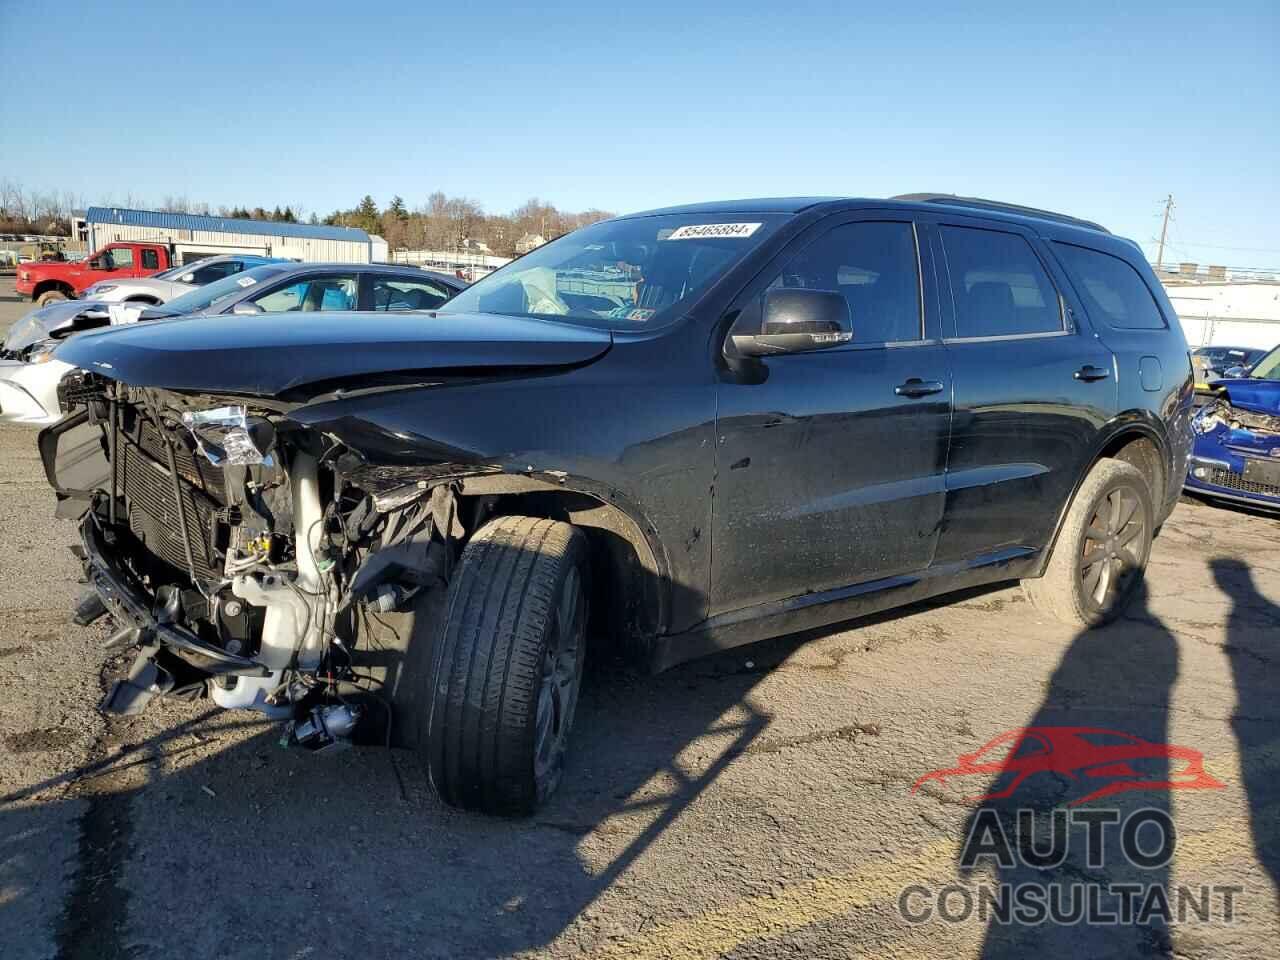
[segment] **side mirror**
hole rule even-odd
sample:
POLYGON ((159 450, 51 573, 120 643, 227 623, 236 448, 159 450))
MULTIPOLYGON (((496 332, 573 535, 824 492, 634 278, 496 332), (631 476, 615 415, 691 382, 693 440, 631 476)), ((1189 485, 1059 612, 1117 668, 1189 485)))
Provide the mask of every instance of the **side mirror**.
POLYGON ((1224 378, 1243 378, 1248 376, 1248 367, 1241 365, 1237 365, 1227 369, 1220 375, 1224 378))
POLYGON ((765 296, 761 313, 760 331, 732 335, 733 345, 741 355, 754 357, 812 351, 841 345, 850 341, 853 335, 851 317, 847 300, 839 292, 783 288, 769 291, 765 296))
POLYGON ((232 309, 232 314, 246 316, 261 314, 265 312, 260 306, 255 303, 247 301, 243 301, 235 305, 232 309))

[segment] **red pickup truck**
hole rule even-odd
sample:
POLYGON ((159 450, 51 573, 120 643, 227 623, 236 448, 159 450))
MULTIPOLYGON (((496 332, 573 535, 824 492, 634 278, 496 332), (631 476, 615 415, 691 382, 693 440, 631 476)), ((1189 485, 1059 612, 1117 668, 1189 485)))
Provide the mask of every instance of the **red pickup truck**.
POLYGON ((44 262, 19 265, 15 286, 18 294, 29 297, 41 306, 54 301, 76 298, 93 283, 106 279, 149 276, 173 266, 167 245, 153 243, 113 243, 104 247, 82 262, 44 262))

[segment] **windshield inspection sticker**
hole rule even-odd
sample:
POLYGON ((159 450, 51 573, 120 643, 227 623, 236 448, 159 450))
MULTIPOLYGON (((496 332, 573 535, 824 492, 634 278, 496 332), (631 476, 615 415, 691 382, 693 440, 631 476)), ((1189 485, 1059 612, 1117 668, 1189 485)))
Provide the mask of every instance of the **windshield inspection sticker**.
POLYGON ((665 239, 670 240, 682 240, 712 238, 749 238, 764 224, 760 223, 722 223, 715 224, 686 225, 675 230, 665 239))
POLYGON ((252 286, 256 283, 256 279, 252 277, 246 276, 238 279, 237 283, 240 287, 245 288, 252 286))

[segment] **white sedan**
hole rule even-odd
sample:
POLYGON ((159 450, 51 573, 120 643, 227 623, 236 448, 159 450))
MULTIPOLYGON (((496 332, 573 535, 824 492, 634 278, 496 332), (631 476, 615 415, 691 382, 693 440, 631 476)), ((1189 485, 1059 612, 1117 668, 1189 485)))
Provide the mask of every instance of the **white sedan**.
POLYGON ((213 256, 169 269, 148 277, 101 280, 86 289, 80 299, 107 302, 132 302, 152 305, 164 303, 196 288, 262 264, 276 262, 276 259, 246 254, 213 256))

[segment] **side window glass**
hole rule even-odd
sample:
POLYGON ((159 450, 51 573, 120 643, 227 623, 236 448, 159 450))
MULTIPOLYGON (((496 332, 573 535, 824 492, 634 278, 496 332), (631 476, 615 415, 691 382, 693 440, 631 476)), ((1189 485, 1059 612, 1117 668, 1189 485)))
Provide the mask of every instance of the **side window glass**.
POLYGON ((149 270, 159 270, 159 261, 158 254, 155 250, 149 249, 143 249, 141 253, 142 268, 149 270))
POLYGON ((433 309, 443 304, 451 295, 443 286, 431 282, 374 276, 372 287, 373 309, 383 311, 405 311, 433 309))
POLYGON ((956 315, 956 337, 961 338, 1005 336, 1051 333, 1063 330, 1062 308, 1056 289, 1029 243, 1021 235, 994 230, 949 226, 942 226, 941 231, 949 270, 956 315))
POLYGON ((193 283, 200 285, 207 284, 240 271, 244 265, 237 261, 224 261, 197 269, 194 273, 193 283))
POLYGON ((768 289, 800 288, 839 292, 849 304, 854 344, 915 341, 923 338, 917 250, 914 229, 910 223, 892 222, 858 222, 836 227, 797 254, 770 283, 768 289))
POLYGON ((125 247, 121 248, 115 248, 108 251, 111 259, 111 263, 116 269, 132 267, 134 262, 133 252, 132 248, 125 247))
POLYGON ((354 275, 309 278, 264 294, 251 301, 267 312, 354 310, 357 302, 357 282, 354 275))
POLYGON ((1076 282, 1086 310, 1091 318, 1099 319, 1118 329, 1163 329, 1166 325, 1152 294, 1136 270, 1122 259, 1090 249, 1055 241, 1054 248, 1076 282))

